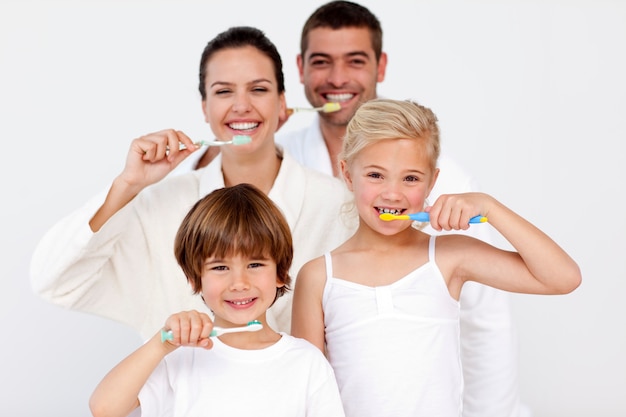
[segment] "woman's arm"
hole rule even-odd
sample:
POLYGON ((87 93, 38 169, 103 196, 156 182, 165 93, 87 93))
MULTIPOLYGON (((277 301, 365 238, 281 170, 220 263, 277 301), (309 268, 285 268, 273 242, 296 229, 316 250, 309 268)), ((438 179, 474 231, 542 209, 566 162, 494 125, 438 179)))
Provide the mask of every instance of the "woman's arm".
POLYGON ((132 141, 127 157, 124 169, 120 175, 114 180, 103 204, 89 222, 91 230, 96 232, 118 211, 131 201, 142 189, 163 179, 183 160, 197 149, 189 137, 182 132, 169 129, 148 134, 132 141), (185 149, 180 149, 180 143, 185 145, 185 149))

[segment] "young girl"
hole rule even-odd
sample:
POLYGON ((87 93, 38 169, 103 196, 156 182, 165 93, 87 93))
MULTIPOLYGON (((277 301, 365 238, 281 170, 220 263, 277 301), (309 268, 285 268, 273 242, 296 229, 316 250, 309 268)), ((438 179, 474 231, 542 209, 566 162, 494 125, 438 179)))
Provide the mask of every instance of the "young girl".
POLYGON ((348 126, 340 159, 340 168, 346 184, 353 193, 360 225, 354 235, 333 251, 309 262, 299 272, 295 287, 292 323, 292 334, 310 341, 326 353, 335 372, 347 416, 460 416, 462 409, 462 373, 459 355, 459 297, 465 281, 474 281, 511 292, 542 294, 565 294, 574 290, 582 280, 578 266, 558 245, 542 232, 489 195, 478 193, 443 195, 428 208, 426 200, 438 176, 439 133, 435 115, 428 109, 412 102, 376 99, 362 105, 348 126), (481 215, 512 244, 516 252, 505 251, 468 236, 451 234, 435 238, 415 228, 406 220, 385 221, 379 217, 381 213, 406 214, 429 211, 431 226, 436 230, 466 230, 471 217, 481 215))
POLYGON ((183 220, 175 239, 175 255, 195 293, 199 293, 214 314, 213 321, 207 314, 193 310, 178 313, 168 317, 163 330, 171 331, 171 339, 163 341, 161 331, 119 364, 102 380, 91 397, 90 407, 94 416, 126 416, 141 405, 141 416, 160 416, 165 410, 169 416, 229 416, 340 417, 344 415, 338 390, 332 369, 321 352, 309 343, 271 329, 266 320, 266 310, 288 290, 293 250, 290 229, 282 213, 267 196, 251 185, 242 184, 216 190, 195 204, 183 220), (263 324, 262 330, 232 333, 210 338, 214 326, 228 328, 244 326, 255 319, 263 324))
MULTIPOLYGON (((250 136, 248 144, 220 146, 220 154, 202 169, 173 177, 167 175, 196 150, 192 140, 180 130, 167 129, 145 135, 132 141, 123 171, 113 180, 106 196, 98 196, 56 224, 43 238, 36 249, 31 262, 31 280, 36 293, 55 304, 117 320, 139 331, 145 341, 172 312, 192 309, 208 312, 200 297, 192 293, 171 251, 176 229, 191 206, 213 190, 242 183, 251 183, 268 195, 282 210, 291 228, 294 243, 293 276, 305 262, 340 244, 355 230, 346 228, 338 214, 344 201, 352 198, 342 181, 304 168, 275 145, 274 136, 286 106, 281 58, 274 44, 259 29, 248 27, 233 27, 219 34, 207 44, 202 53, 199 68, 199 86, 204 116, 216 138, 227 142, 237 135, 250 136)), ((290 331, 291 292, 279 299, 268 314, 268 320, 278 331, 290 331)))

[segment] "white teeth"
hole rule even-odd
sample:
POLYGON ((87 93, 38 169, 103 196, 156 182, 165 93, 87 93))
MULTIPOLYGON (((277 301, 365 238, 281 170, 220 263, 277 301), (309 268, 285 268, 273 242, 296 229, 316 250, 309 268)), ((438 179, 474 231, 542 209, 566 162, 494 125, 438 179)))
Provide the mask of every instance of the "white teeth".
POLYGON ((255 128, 260 124, 258 123, 247 122, 243 123, 244 122, 240 123, 231 123, 228 125, 231 129, 238 130, 251 130, 255 128))
POLYGON ((341 102, 350 100, 355 95, 353 94, 347 93, 344 93, 340 94, 327 94, 325 95, 326 99, 332 102, 341 102))
POLYGON ((231 302, 232 304, 239 305, 244 305, 249 303, 253 300, 251 299, 247 299, 249 300, 232 301, 231 302))
POLYGON ((401 214, 401 210, 388 208, 383 208, 379 207, 378 210, 380 214, 386 213, 395 214, 393 215, 401 214))

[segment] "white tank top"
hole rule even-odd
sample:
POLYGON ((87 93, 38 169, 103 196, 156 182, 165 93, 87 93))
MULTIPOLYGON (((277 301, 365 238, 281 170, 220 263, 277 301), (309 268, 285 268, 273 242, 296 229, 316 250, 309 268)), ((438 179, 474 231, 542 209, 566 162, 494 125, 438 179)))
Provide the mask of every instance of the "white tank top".
POLYGON ((371 287, 333 277, 332 259, 329 253, 325 254, 327 278, 323 296, 323 304, 328 358, 335 372, 347 417, 418 416, 430 417, 443 416, 461 416, 463 383, 460 353, 459 303, 451 297, 443 277, 435 262, 435 236, 429 240, 429 261, 390 285, 371 287))

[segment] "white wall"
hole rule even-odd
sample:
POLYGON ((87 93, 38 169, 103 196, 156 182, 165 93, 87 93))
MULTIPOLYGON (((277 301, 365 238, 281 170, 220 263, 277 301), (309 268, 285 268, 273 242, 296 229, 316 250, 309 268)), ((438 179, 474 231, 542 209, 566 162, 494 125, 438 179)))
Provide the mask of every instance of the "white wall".
MULTIPOLYGON (((469 168, 489 192, 545 230, 572 254, 583 270, 584 282, 574 294, 558 297, 513 295, 514 311, 519 330, 522 397, 538 417, 624 416, 626 412, 626 305, 622 300, 626 287, 624 188, 626 125, 626 3, 615 1, 393 1, 363 0, 383 22, 386 50, 390 55, 387 79, 378 92, 387 97, 416 99, 434 109, 440 119, 445 149, 469 168)), ((37 299, 30 290, 28 271, 30 256, 40 236, 57 220, 103 188, 121 170, 130 140, 145 133, 171 127, 185 130, 193 139, 211 136, 203 120, 196 86, 199 57, 205 42, 229 26, 245 24, 261 27, 278 46, 285 62, 288 103, 306 105, 297 76, 295 62, 301 25, 320 1, 285 1, 281 4, 248 0, 235 2, 119 0, 100 1, 0 0, 0 131, 2 202, 0 318, 4 339, 0 345, 2 372, 0 395, 3 416, 86 416, 88 396, 103 375, 141 342, 135 332, 116 323, 74 311, 66 311, 37 299)), ((306 115, 294 116, 285 129, 298 127, 308 122, 306 115)))

